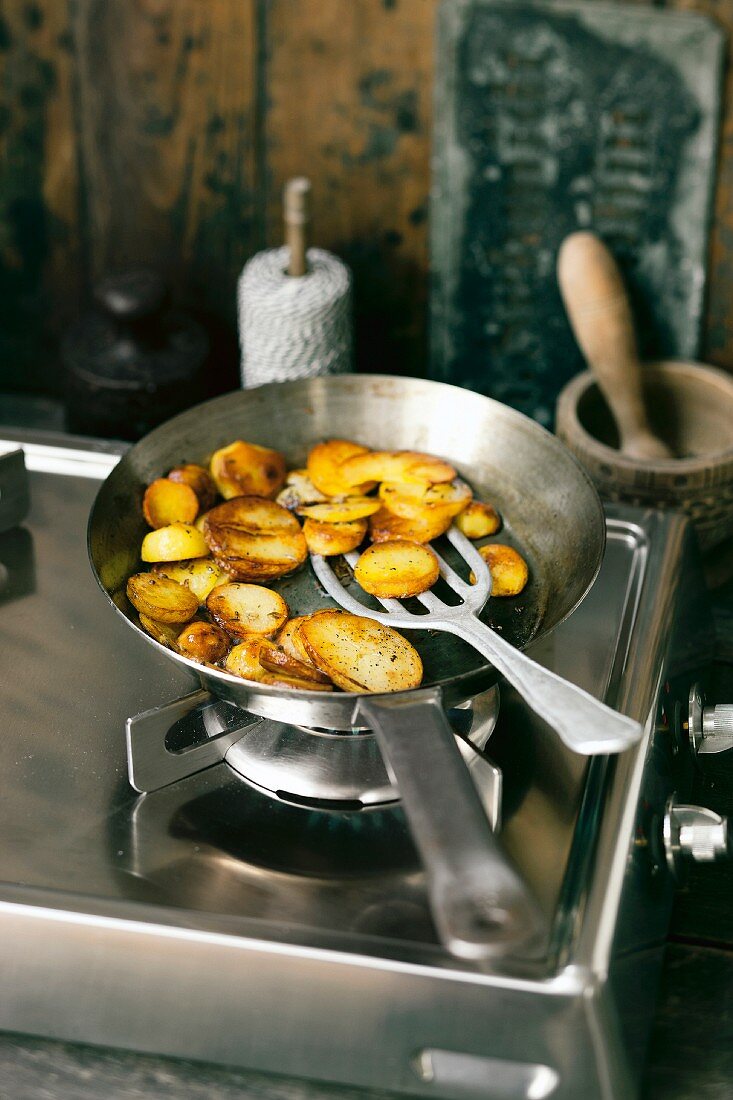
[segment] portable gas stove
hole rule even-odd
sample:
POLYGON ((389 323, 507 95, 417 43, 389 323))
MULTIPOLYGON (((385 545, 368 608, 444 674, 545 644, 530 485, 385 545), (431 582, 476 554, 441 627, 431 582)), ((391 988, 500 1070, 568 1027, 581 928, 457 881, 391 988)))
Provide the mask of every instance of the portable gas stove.
POLYGON ((368 731, 310 730, 256 718, 206 695, 176 667, 137 642, 123 623, 113 619, 88 567, 84 542, 87 515, 99 483, 117 459, 109 446, 27 436, 0 442, 0 453, 23 445, 30 474, 31 509, 28 521, 0 536, 0 635, 4 670, 0 874, 0 952, 5 976, 0 1028, 416 1094, 458 1098, 627 1097, 634 1094, 649 1028, 675 880, 686 857, 713 860, 727 851, 726 824, 708 811, 683 804, 697 759, 731 746, 730 708, 705 708, 703 694, 712 652, 705 595, 687 525, 681 517, 616 507, 608 511, 608 546, 600 577, 581 607, 533 652, 537 658, 645 724, 642 743, 618 758, 574 756, 508 689, 493 690, 449 715, 487 814, 547 917, 548 938, 535 959, 506 958, 482 965, 451 957, 440 944, 431 919, 423 872, 392 781, 368 731))

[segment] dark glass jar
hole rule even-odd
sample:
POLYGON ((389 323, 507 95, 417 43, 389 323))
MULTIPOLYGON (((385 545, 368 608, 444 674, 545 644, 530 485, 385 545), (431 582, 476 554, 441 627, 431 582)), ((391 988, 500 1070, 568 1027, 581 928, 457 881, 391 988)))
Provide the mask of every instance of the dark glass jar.
POLYGON ((98 284, 94 292, 95 306, 71 328, 62 342, 68 429, 73 432, 98 436, 134 440, 175 414, 198 402, 204 396, 203 369, 210 347, 205 331, 196 321, 170 305, 164 282, 154 271, 136 270, 109 277, 98 284))

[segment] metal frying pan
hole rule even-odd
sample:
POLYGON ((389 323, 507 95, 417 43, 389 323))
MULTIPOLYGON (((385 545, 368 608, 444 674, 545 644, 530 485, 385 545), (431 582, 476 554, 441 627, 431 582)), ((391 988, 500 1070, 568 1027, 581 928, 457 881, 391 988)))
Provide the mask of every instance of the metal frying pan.
MULTIPOLYGON (((128 576, 140 569, 139 548, 147 529, 140 509, 145 486, 181 462, 206 463, 212 451, 239 438, 280 449, 291 467, 304 465, 308 450, 318 441, 335 437, 350 438, 376 449, 417 449, 447 458, 473 487, 477 497, 493 502, 505 521, 501 540, 516 544, 528 560, 531 580, 521 598, 489 602, 482 616, 520 649, 570 615, 595 580, 602 559, 605 537, 603 509, 591 481, 567 449, 536 423, 494 400, 445 384, 409 378, 346 375, 270 385, 228 394, 185 412, 151 432, 125 455, 99 490, 89 521, 89 553, 97 579, 117 610, 144 641, 199 676, 205 689, 257 715, 297 725, 349 731, 370 726, 396 779, 415 839, 427 869, 432 908, 445 945, 459 956, 477 958, 527 946, 536 939, 541 920, 526 889, 497 846, 443 711, 491 686, 497 675, 471 647, 448 635, 406 631, 424 661, 424 687, 392 695, 364 695, 283 690, 242 680, 222 671, 201 666, 161 646, 142 630, 124 592, 128 576)), ((274 583, 295 615, 332 605, 308 565, 292 576, 274 583)))

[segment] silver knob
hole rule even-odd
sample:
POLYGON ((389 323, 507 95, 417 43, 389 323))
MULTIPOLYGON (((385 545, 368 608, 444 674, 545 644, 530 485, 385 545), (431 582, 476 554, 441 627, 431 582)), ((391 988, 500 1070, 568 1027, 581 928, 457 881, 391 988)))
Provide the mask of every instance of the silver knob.
POLYGON ((689 706, 689 735, 694 755, 713 754, 721 753, 733 748, 733 704, 720 704, 716 706, 705 706, 704 695, 697 684, 690 689, 689 706))
POLYGON ((728 820, 709 809, 692 805, 676 804, 674 795, 668 800, 663 825, 663 838, 667 863, 672 873, 677 873, 685 859, 691 859, 696 862, 709 862, 728 857, 731 853, 731 847, 729 843, 728 820))

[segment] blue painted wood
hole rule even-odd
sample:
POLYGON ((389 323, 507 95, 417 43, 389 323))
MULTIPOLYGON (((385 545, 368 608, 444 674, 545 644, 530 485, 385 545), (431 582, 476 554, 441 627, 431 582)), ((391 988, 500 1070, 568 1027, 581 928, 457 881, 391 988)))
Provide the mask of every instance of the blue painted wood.
POLYGON ((720 103, 723 34, 711 21, 700 15, 580 2, 518 3, 514 0, 444 0, 439 15, 436 77, 435 176, 431 210, 432 236, 431 375, 493 396, 550 425, 557 392, 583 365, 566 320, 555 281, 556 251, 567 232, 592 227, 608 243, 622 267, 635 306, 642 353, 647 356, 695 358, 701 333, 707 243, 720 103))

